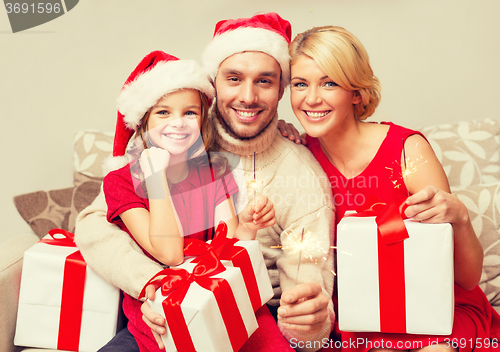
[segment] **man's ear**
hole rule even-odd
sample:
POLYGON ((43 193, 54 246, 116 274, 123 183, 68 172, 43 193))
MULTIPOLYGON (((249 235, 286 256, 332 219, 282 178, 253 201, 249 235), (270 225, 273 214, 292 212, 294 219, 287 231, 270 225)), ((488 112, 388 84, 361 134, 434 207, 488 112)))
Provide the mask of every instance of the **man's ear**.
POLYGON ((285 88, 284 87, 282 83, 280 81, 279 96, 278 100, 279 102, 282 98, 283 97, 285 88))

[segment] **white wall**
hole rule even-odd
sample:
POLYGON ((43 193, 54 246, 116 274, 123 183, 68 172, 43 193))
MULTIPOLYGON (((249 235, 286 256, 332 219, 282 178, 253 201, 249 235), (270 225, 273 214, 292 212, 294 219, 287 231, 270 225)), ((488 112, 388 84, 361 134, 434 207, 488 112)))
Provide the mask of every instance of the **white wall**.
MULTIPOLYGON (((369 52, 375 73, 383 83, 383 100, 373 120, 389 120, 410 127, 472 119, 499 118, 496 109, 500 87, 500 39, 500 2, 496 0, 313 0, 303 1, 281 0, 216 0, 206 1, 184 0, 105 0, 82 0, 75 8, 62 17, 32 29, 12 34, 6 12, 0 11, 0 114, 3 125, 2 141, 0 209, 1 221, 0 241, 29 229, 13 207, 12 196, 39 190, 57 189, 72 186, 72 138, 77 131, 83 129, 113 130, 116 116, 115 101, 124 80, 143 56, 151 50, 163 50, 182 58, 198 58, 212 35, 215 23, 221 19, 250 16, 257 12, 276 11, 292 23, 293 35, 315 26, 331 24, 343 26, 359 37, 369 52)), ((280 108, 281 116, 294 123, 286 94, 280 108)))

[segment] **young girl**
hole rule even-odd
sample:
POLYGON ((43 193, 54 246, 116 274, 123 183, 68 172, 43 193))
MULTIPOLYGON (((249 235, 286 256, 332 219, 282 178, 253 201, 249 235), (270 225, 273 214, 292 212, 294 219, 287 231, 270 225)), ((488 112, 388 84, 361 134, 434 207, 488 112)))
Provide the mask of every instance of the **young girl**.
MULTIPOLYGON (((184 61, 162 52, 156 51, 146 56, 128 78, 118 98, 118 118, 113 151, 113 166, 123 166, 107 174, 102 184, 108 207, 107 217, 109 222, 114 223, 130 234, 147 255, 166 265, 176 265, 183 261, 183 246, 185 237, 207 240, 212 238, 214 225, 223 220, 228 226, 228 236, 243 239, 254 239, 258 229, 273 225, 275 221, 273 204, 264 196, 258 197, 254 203, 249 205, 236 217, 232 198, 238 190, 224 157, 207 155, 212 139, 211 127, 208 121, 208 111, 214 91, 203 70, 193 61, 184 61), (128 162, 125 152, 130 138, 135 131, 137 136, 129 150, 132 161, 128 162)), ((125 294, 122 308, 129 320, 128 329, 135 338, 141 351, 153 351, 158 349, 150 330, 143 322, 139 301, 125 294)))
POLYGON ((341 27, 328 26, 315 28, 298 35, 290 45, 291 65, 291 103, 295 114, 307 133, 307 146, 319 161, 332 183, 338 222, 347 210, 355 210, 359 205, 355 200, 365 199, 373 193, 383 201, 393 200, 398 204, 405 202, 408 206, 405 213, 408 218, 425 223, 451 223, 454 232, 455 288, 455 313, 453 331, 450 336, 429 336, 397 334, 370 333, 333 331, 331 338, 336 341, 343 340, 342 350, 368 351, 373 346, 388 347, 384 350, 405 350, 405 346, 415 346, 410 351, 459 351, 484 350, 490 338, 500 338, 500 317, 493 309, 477 284, 481 275, 482 259, 482 249, 473 229, 465 206, 451 194, 445 174, 431 147, 420 133, 389 123, 375 124, 362 121, 374 113, 380 99, 380 83, 373 74, 366 51, 357 38, 341 27), (404 164, 417 161, 424 160, 410 178, 403 178, 404 164), (470 341, 465 344, 452 345, 453 341, 470 341), (397 166, 402 172, 392 172, 397 166), (376 184, 365 181, 377 179, 376 184), (429 346, 431 341, 440 345, 429 346), (394 181, 401 186, 394 187, 394 181))

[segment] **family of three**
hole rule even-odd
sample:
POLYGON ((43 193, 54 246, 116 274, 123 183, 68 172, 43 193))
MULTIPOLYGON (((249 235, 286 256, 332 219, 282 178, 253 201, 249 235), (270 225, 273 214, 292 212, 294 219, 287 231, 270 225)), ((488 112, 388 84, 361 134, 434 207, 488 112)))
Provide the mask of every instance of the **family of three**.
MULTIPOLYGON (((291 42, 291 25, 275 13, 218 22, 213 38, 203 53, 203 70, 193 61, 179 59, 163 52, 152 52, 142 60, 126 81, 118 99, 118 118, 113 149, 113 168, 104 179, 103 190, 94 202, 78 216, 75 239, 88 265, 109 282, 124 291, 123 308, 129 322, 101 351, 158 351, 164 347, 159 336, 165 333, 165 320, 137 298, 144 285, 166 265, 182 263, 184 238, 211 239, 216 225, 222 220, 227 223, 228 237, 259 240, 275 296, 256 312, 259 327, 240 351, 391 350, 376 342, 390 341, 392 349, 400 342, 413 342, 419 351, 472 351, 474 345, 451 345, 448 341, 500 338, 500 319, 478 286, 482 264, 482 249, 473 230, 464 205, 451 195, 444 172, 428 143, 420 133, 389 123, 380 124, 363 122, 375 111, 380 99, 380 83, 371 70, 366 51, 357 38, 341 27, 317 27, 300 34, 291 42), (434 338, 418 335, 348 332, 338 331, 334 266, 335 227, 346 210, 355 210, 355 205, 345 202, 334 202, 333 195, 376 195, 383 201, 394 199, 407 205, 405 216, 426 223, 448 222, 453 225, 455 253, 455 317, 452 335, 434 338), (305 147, 290 126, 278 121, 277 108, 287 84, 291 84, 291 100, 293 111, 307 133, 305 147), (427 162, 408 180, 399 175, 401 187, 395 188, 386 167, 394 164, 403 165, 403 153, 409 161, 424 157, 427 162), (303 261, 296 251, 288 250, 290 244, 305 228, 314 239, 315 249, 303 261), (358 178, 377 176, 377 187, 361 187, 358 178), (262 184, 258 195, 248 186, 257 174, 262 184), (290 178, 314 180, 292 184, 282 181, 290 178), (235 164, 243 171, 243 177, 232 177, 235 164), (344 182, 328 182, 339 178, 344 182)), ((149 299, 154 298, 155 286, 149 285, 145 291, 149 299)))

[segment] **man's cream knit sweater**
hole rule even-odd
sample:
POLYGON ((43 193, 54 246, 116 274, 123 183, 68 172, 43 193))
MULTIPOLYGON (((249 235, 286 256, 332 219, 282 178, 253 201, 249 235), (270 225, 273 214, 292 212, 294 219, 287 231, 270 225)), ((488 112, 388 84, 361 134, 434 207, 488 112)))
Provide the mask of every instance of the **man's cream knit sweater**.
MULTIPOLYGON (((254 152, 256 153, 255 164, 256 174, 262 185, 260 192, 266 195, 273 201, 276 212, 277 224, 271 227, 258 231, 257 238, 260 243, 274 290, 275 296, 268 304, 278 305, 281 292, 290 289, 300 283, 313 281, 321 284, 324 292, 330 299, 328 308, 329 316, 321 331, 313 336, 280 328, 285 337, 290 341, 293 337, 300 341, 319 341, 328 337, 332 327, 334 316, 331 299, 333 288, 333 264, 332 243, 334 223, 334 209, 332 205, 330 184, 319 164, 306 148, 281 137, 276 128, 277 116, 256 138, 244 140, 237 139, 228 134, 216 117, 212 116, 216 131, 216 142, 218 149, 238 155, 240 159, 240 168, 244 169, 246 181, 252 181, 254 173, 254 152), (293 242, 300 241, 303 229, 312 247, 301 252, 293 249, 293 242), (300 267, 297 271, 300 253, 300 267)), ((79 214, 77 219, 75 240, 88 265, 107 281, 136 298, 144 284, 163 267, 146 257, 132 239, 128 235, 106 220, 106 204, 102 190, 96 200, 79 214)), ((297 349, 303 351, 314 351, 320 348, 318 343, 314 348, 297 349)))

